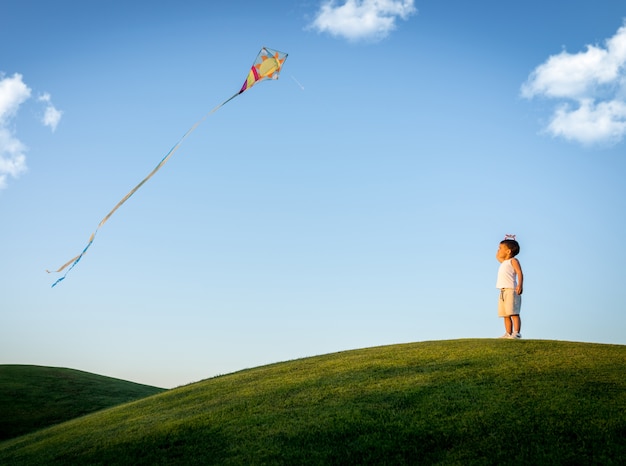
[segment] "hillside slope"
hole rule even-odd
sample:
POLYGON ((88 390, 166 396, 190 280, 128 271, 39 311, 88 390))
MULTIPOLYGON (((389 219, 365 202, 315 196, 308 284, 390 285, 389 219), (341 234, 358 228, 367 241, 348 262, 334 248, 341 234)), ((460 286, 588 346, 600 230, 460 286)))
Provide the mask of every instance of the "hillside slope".
POLYGON ((24 365, 0 365, 0 441, 17 436, 106 408, 149 396, 163 391, 163 389, 70 369, 24 365))
POLYGON ((77 419, 25 436, 0 443, 0 464, 24 465, 47 464, 105 464, 109 465, 210 464, 582 464, 622 464, 626 456, 626 346, 528 340, 457 340, 396 345, 343 352, 269 365, 203 381, 77 419))

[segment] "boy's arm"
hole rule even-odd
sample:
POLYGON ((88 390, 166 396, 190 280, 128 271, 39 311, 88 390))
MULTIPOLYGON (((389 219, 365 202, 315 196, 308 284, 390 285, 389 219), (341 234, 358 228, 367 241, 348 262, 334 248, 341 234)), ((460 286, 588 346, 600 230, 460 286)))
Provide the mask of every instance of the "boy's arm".
POLYGON ((523 283, 524 279, 523 274, 520 263, 517 259, 513 258, 511 261, 511 265, 512 265, 517 275, 517 283, 516 294, 521 295, 523 291, 523 283))

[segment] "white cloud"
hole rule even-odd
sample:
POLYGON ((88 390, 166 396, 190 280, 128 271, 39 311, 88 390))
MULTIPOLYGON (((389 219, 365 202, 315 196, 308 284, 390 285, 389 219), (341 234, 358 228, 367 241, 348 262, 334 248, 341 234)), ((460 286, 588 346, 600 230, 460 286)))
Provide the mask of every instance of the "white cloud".
POLYGON ((41 95, 38 100, 46 103, 47 104, 42 121, 45 126, 49 126, 54 133, 58 124, 61 118, 63 112, 58 110, 51 104, 51 99, 50 94, 46 93, 41 95))
POLYGON ((22 80, 22 76, 16 73, 11 77, 6 78, 2 75, 0 75, 0 124, 4 126, 10 118, 11 118, 16 114, 17 110, 21 104, 31 97, 31 91, 22 80))
POLYGON ((26 170, 26 159, 25 154, 26 148, 23 143, 16 138, 8 126, 10 122, 16 114, 21 104, 30 98, 31 92, 30 88, 23 82, 21 75, 16 73, 11 77, 5 78, 0 74, 0 189, 6 188, 6 182, 8 175, 16 178, 26 170))
POLYGON ((395 29, 397 18, 405 20, 417 11, 414 5, 414 0, 347 0, 342 4, 338 5, 336 0, 327 0, 322 5, 310 27, 320 32, 327 32, 334 36, 343 37, 351 41, 368 40, 377 41, 387 37, 390 32, 395 29))
POLYGON ((597 103, 585 98, 580 104, 578 108, 572 110, 566 103, 557 109, 548 127, 548 131, 552 134, 570 140, 580 142, 584 144, 590 144, 602 142, 612 144, 619 142, 626 134, 626 102, 615 100, 597 103))
POLYGON ((547 129, 550 134, 585 144, 614 144, 620 142, 626 135, 626 25, 620 28, 614 36, 605 41, 604 46, 588 45, 586 51, 572 54, 565 51, 551 57, 532 72, 521 88, 522 96, 526 98, 541 97, 564 100, 555 110, 547 129))
MULTIPOLYGON (((0 73, 0 189, 6 188, 8 176, 16 178, 27 170, 26 161, 26 147, 16 136, 11 123, 17 114, 20 106, 30 98, 32 91, 24 82, 21 74, 16 73, 9 78, 0 73)), ((42 118, 42 123, 54 132, 62 116, 62 112, 56 109, 51 102, 51 98, 48 93, 44 93, 37 100, 43 102, 47 105, 42 118)))

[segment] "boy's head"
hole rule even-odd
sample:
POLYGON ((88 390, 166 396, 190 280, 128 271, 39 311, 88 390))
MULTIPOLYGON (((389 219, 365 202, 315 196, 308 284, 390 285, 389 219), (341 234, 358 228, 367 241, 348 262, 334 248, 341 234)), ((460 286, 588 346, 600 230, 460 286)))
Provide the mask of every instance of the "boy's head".
POLYGON ((509 258, 512 258, 518 255, 520 251, 520 247, 518 243, 515 239, 506 239, 502 241, 501 240, 500 245, 504 245, 504 247, 510 251, 510 255, 509 258))

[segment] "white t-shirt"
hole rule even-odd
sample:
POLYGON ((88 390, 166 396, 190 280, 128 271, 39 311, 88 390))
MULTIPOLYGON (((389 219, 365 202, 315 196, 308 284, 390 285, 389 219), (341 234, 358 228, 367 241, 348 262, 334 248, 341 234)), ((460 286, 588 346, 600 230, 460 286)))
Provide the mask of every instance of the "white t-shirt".
POLYGON ((511 288, 515 289, 517 285, 517 275, 511 263, 512 259, 509 259, 502 262, 498 270, 497 280, 496 284, 496 288, 502 289, 503 288, 511 288))

